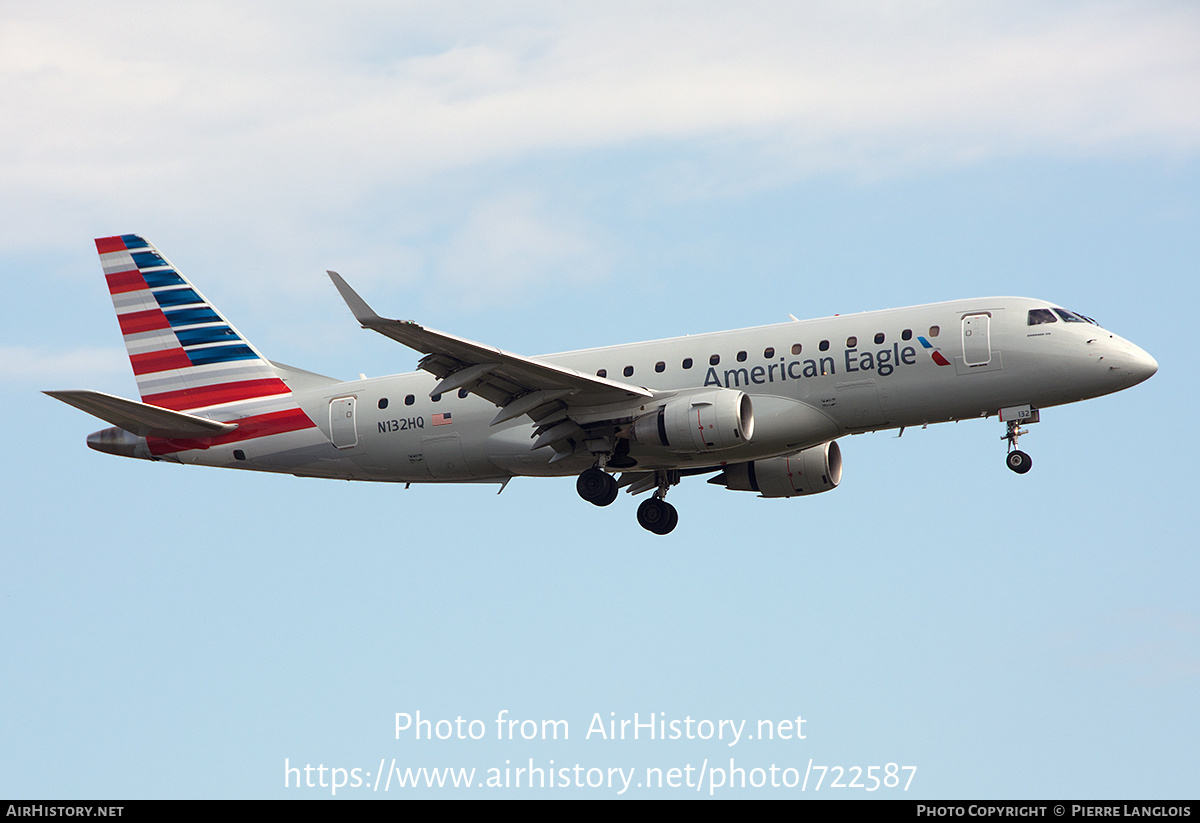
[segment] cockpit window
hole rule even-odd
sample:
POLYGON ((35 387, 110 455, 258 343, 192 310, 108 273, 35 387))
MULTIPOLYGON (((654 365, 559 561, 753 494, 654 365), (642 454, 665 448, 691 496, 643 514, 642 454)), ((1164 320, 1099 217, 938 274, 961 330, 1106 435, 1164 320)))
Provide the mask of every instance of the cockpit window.
POLYGON ((1028 316, 1027 325, 1032 326, 1047 323, 1053 323, 1058 321, 1054 314, 1050 309, 1035 309, 1028 312, 1028 316))
POLYGON ((1089 323, 1093 325, 1098 325, 1095 321, 1090 318, 1059 308, 1055 308, 1054 311, 1065 322, 1078 322, 1089 323))

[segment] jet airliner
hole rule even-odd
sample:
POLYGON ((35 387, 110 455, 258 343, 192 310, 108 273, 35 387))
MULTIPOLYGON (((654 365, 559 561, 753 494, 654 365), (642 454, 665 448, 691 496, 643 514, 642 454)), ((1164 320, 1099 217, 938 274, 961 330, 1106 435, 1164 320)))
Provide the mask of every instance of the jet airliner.
POLYGON ((1041 409, 1117 392, 1150 378, 1158 368, 1152 356, 1087 317, 1042 300, 1012 296, 969 299, 547 355, 530 358, 405 321, 382 318, 335 271, 328 274, 358 323, 422 354, 415 373, 342 381, 267 360, 150 242, 133 233, 95 240, 142 401, 87 390, 45 392, 113 425, 86 438, 91 449, 127 457, 317 477, 405 483, 497 482, 503 487, 514 476, 576 476, 579 496, 597 506, 610 505, 622 487, 634 495, 650 492, 637 509, 638 524, 658 535, 675 529, 679 513, 664 497, 683 477, 711 475, 707 482, 769 498, 816 494, 834 489, 842 479, 842 456, 836 439, 850 434, 993 416, 1004 424, 1008 468, 1025 474, 1032 459, 1017 447, 1024 425, 1039 421, 1041 409))

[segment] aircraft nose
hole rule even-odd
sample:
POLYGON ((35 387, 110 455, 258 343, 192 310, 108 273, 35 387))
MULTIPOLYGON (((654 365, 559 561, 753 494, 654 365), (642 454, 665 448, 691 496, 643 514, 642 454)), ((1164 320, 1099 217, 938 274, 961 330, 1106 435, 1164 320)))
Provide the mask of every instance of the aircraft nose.
POLYGON ((1140 348, 1131 345, 1127 356, 1124 370, 1132 380, 1132 385, 1145 381, 1155 374, 1158 369, 1158 362, 1150 355, 1140 348))
POLYGON ((1140 356, 1138 363, 1135 367, 1135 375, 1139 377, 1139 382, 1152 376, 1158 371, 1158 364, 1156 360, 1146 352, 1139 349, 1138 353, 1140 356))

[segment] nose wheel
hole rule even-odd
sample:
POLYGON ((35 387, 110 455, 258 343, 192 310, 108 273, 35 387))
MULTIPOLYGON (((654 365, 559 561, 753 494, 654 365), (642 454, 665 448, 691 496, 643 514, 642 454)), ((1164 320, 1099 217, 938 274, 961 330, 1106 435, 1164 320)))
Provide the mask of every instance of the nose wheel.
POLYGON ((1027 473, 1032 468, 1032 461, 1029 455, 1022 451, 1018 450, 1014 450, 1009 452, 1006 458, 1006 464, 1010 470, 1019 474, 1027 473))
POLYGON ((1018 438, 1028 431, 1020 430, 1018 421, 1007 421, 1007 431, 1004 438, 1008 443, 1008 452, 1006 456, 1006 464, 1011 471, 1020 474, 1028 473, 1032 466, 1032 460, 1030 456, 1017 448, 1018 438))

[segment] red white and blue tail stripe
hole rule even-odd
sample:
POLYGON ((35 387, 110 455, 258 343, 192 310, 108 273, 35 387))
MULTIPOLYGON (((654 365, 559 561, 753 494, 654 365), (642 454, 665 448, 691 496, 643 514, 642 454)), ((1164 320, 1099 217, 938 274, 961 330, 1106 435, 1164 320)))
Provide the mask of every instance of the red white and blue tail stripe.
POLYGON ((136 234, 96 239, 96 244, 143 402, 178 411, 190 411, 225 403, 289 393, 288 388, 260 354, 236 330, 152 245, 136 234))
POLYGON ((238 430, 227 434, 186 440, 148 439, 154 454, 208 448, 215 445, 313 427, 313 423, 298 406, 289 389, 269 363, 161 253, 139 235, 131 234, 96 239, 96 245, 143 403, 154 406, 238 421, 238 430), (237 409, 223 407, 239 403, 237 409))

